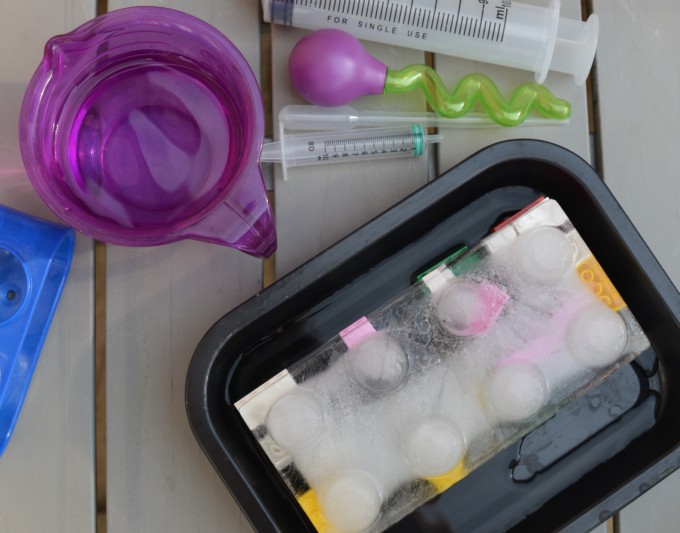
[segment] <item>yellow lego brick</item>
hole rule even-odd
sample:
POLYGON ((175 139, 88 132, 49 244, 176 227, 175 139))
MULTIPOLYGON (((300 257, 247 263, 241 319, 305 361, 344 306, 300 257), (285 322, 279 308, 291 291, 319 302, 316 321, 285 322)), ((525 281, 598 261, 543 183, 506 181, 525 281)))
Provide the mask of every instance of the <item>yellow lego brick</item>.
POLYGON ((586 284, 599 299, 614 311, 617 311, 627 306, 626 304, 598 262, 593 256, 588 256, 575 267, 582 282, 586 284))
POLYGON ((469 471, 462 460, 456 467, 447 473, 437 476, 425 478, 426 480, 434 486, 439 494, 443 492, 468 475, 469 471))
POLYGON ((333 530, 326 519, 322 511, 316 495, 314 491, 310 489, 301 495, 297 496, 297 500, 303 510, 319 533, 327 533, 333 530))

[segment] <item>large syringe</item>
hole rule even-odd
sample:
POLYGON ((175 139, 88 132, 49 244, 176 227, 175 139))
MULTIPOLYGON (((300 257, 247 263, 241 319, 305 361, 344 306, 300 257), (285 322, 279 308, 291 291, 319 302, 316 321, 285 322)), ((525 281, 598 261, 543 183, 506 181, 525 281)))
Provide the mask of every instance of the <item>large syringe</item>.
POLYGON ((551 0, 547 7, 521 3, 510 0, 262 0, 265 21, 308 29, 334 28, 343 30, 358 38, 423 50, 532 71, 539 83, 543 82, 549 70, 572 74, 579 85, 585 81, 592 65, 598 38, 598 16, 592 14, 586 22, 560 17, 560 0, 551 0))

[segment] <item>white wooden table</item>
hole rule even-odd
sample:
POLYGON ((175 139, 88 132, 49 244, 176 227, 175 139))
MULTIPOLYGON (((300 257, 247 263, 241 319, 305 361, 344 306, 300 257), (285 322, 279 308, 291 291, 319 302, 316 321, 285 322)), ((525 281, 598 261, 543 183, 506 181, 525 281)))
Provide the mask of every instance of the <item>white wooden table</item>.
MULTIPOLYGON (((184 410, 184 382, 188 363, 201 337, 218 318, 257 292, 264 285, 262 262, 230 249, 189 241, 156 248, 136 249, 106 246, 105 293, 96 295, 105 305, 105 398, 106 446, 103 461, 95 461, 95 269, 93 240, 79 235, 72 270, 32 382, 16 431, 0 462, 0 533, 45 532, 186 532, 251 531, 250 526, 200 450, 191 433, 184 410), (95 489, 96 477, 107 482, 95 489)), ((679 36, 674 24, 680 17, 680 4, 666 1, 591 0, 593 10, 600 15, 601 29, 593 88, 596 157, 591 151, 586 91, 564 75, 550 74, 546 83, 553 92, 570 100, 575 112, 568 127, 452 131, 440 148, 437 165, 443 171, 489 143, 513 137, 533 137, 559 143, 594 163, 676 284, 680 282, 680 251, 675 234, 680 220, 680 150, 676 149, 680 104, 672 91, 680 85, 679 36)), ((276 276, 282 276, 427 182, 428 166, 424 159, 406 164, 391 162, 361 165, 350 172, 340 166, 323 170, 296 170, 285 183, 277 171, 274 191, 279 247, 275 261, 276 276)), ((51 35, 66 32, 95 15, 95 0, 0 0, 0 202, 25 212, 56 220, 35 194, 22 167, 15 128, 24 87, 42 57, 42 46, 51 35)), ((260 6, 256 0, 158 0, 149 3, 180 9, 203 18, 225 33, 243 52, 256 74, 261 74, 260 6)), ((663 482, 621 512, 610 526, 621 532, 677 532, 680 511, 676 503, 680 473, 663 482)), ((287 54, 305 31, 273 26, 271 68, 274 118, 283 105, 302 102, 292 89, 286 73, 287 54)), ((506 94, 529 74, 435 55, 435 67, 449 86, 466 73, 480 70, 491 76, 506 94)), ((414 95, 364 98, 355 107, 366 109, 424 109, 423 97, 414 95)), ((393 67, 424 60, 421 52, 370 43, 370 51, 393 67)), ((580 17, 579 0, 563 0, 563 15, 580 17)), ((109 11, 137 3, 129 0, 108 0, 109 11)))

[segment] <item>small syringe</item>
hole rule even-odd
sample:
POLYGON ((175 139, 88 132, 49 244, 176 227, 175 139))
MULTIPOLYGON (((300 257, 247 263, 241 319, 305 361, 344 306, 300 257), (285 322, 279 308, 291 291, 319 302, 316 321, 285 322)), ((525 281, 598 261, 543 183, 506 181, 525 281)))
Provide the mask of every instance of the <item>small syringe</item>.
POLYGON ((429 135, 419 123, 410 126, 398 127, 378 127, 339 131, 319 131, 289 135, 282 132, 281 141, 264 144, 259 162, 278 162, 282 164, 284 172, 284 178, 287 179, 287 168, 297 166, 320 165, 333 163, 404 157, 417 157, 423 155, 428 144, 442 141, 444 137, 440 135, 429 135))

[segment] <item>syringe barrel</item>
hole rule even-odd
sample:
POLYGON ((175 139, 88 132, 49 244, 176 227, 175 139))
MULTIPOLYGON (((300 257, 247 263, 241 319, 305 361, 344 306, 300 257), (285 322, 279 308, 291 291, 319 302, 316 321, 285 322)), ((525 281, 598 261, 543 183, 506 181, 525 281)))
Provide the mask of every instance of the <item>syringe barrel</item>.
POLYGON ((419 125, 410 127, 390 128, 372 128, 365 130, 319 132, 287 135, 281 141, 283 155, 282 164, 287 167, 319 165, 344 162, 418 156, 424 153, 425 145, 428 141, 427 135, 419 125))
POLYGON ((597 38, 597 21, 595 15, 588 22, 559 18, 560 0, 551 0, 547 7, 520 3, 510 0, 463 0, 446 3, 433 0, 357 0, 346 1, 318 0, 262 0, 265 20, 306 29, 334 28, 344 30, 358 38, 465 58, 534 72, 538 83, 543 82, 550 68, 557 42, 559 59, 556 70, 573 74, 579 84, 583 82, 592 64, 597 38), (558 39, 558 28, 562 25, 568 28, 566 39, 558 39))

